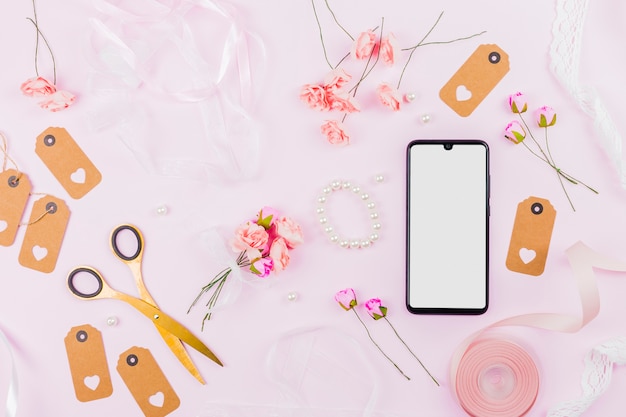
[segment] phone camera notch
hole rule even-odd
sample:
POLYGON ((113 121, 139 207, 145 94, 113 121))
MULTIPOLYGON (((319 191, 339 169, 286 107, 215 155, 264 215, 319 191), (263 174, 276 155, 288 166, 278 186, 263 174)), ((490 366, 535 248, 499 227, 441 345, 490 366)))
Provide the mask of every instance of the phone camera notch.
POLYGON ((444 149, 449 151, 450 150, 453 148, 453 144, 451 143, 444 143, 443 145, 444 149))

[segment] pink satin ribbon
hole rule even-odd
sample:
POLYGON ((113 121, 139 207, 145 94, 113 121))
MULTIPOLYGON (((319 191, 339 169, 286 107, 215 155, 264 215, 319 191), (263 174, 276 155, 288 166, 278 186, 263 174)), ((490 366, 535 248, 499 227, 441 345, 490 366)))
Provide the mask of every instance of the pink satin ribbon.
POLYGON ((606 270, 626 272, 626 263, 607 257, 592 250, 582 242, 578 242, 565 251, 574 275, 581 301, 582 315, 577 316, 555 313, 536 313, 520 315, 501 320, 469 336, 457 349, 452 358, 450 366, 452 391, 460 405, 472 417, 493 417, 502 416, 515 417, 524 416, 534 404, 539 386, 539 376, 531 356, 518 345, 501 339, 486 338, 484 333, 495 328, 506 326, 525 326, 554 331, 573 333, 578 331, 598 315, 600 304, 599 292, 593 270, 594 267, 606 270), (496 380, 492 380, 492 387, 480 386, 481 376, 490 369, 495 370, 496 380), (507 392, 500 384, 509 380, 497 380, 498 372, 501 378, 512 376, 515 386, 507 392))

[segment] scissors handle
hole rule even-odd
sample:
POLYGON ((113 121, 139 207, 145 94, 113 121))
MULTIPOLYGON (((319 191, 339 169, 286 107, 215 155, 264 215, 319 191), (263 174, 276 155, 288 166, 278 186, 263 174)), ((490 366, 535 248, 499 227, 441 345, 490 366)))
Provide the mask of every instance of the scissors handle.
POLYGON ((128 224, 124 224, 117 227, 112 231, 111 236, 111 247, 116 256, 122 260, 126 262, 134 261, 141 256, 143 251, 144 243, 143 237, 139 229, 132 225, 128 224), (118 236, 120 232, 126 231, 126 230, 130 231, 136 239, 137 245, 136 251, 130 256, 124 254, 120 249, 117 242, 118 236))
POLYGON ((80 298, 86 299, 90 299, 95 298, 100 295, 103 290, 104 286, 104 281, 102 277, 98 271, 92 268, 88 267, 76 267, 68 274, 67 283, 69 290, 76 296, 80 298), (86 273, 92 276, 96 281, 98 285, 97 289, 90 293, 85 293, 76 288, 74 281, 75 277, 81 273, 86 273))

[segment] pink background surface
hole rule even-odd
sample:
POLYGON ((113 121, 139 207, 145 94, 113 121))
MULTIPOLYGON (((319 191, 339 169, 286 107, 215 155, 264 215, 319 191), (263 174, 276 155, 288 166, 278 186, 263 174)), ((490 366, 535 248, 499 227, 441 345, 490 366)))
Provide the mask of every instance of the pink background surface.
MULTIPOLYGON (((88 86, 90 18, 101 17, 89 1, 38 2, 39 22, 55 53, 59 85, 79 96, 74 106, 62 112, 50 113, 38 108, 35 100, 20 95, 19 84, 33 75, 34 29, 25 18, 32 15, 30 1, 14 2, 0 13, 2 70, 0 85, 0 128, 8 138, 10 155, 33 182, 33 191, 64 197, 72 213, 55 271, 47 275, 20 266, 17 260, 25 229, 21 227, 14 245, 0 248, 0 326, 13 345, 19 381, 18 416, 142 414, 114 368, 118 355, 132 345, 149 348, 182 401, 174 416, 211 416, 212 404, 234 404, 240 408, 227 416, 264 415, 243 406, 300 406, 307 400, 288 398, 268 374, 267 360, 272 345, 289 332, 309 328, 332 329, 324 343, 331 346, 334 334, 354 339, 364 354, 363 365, 371 366, 378 393, 373 410, 390 415, 464 416, 449 390, 448 363, 458 344, 471 333, 510 315, 537 312, 580 313, 579 301, 564 251, 579 239, 598 251, 626 261, 626 195, 589 119, 576 105, 548 68, 554 1, 503 2, 494 0, 423 2, 348 0, 330 2, 339 19, 353 35, 385 19, 385 29, 394 32, 401 47, 416 44, 442 11, 446 12, 430 40, 448 40, 487 30, 484 35, 467 41, 418 49, 404 77, 402 92, 414 92, 417 98, 396 114, 380 106, 372 92, 381 80, 395 83, 406 55, 391 69, 379 64, 357 94, 363 110, 345 121, 353 141, 348 147, 334 148, 321 137, 318 128, 327 115, 307 109, 297 98, 301 84, 321 82, 327 72, 310 1, 235 2, 243 27, 258 34, 266 46, 267 70, 264 78, 255 72, 257 106, 251 112, 260 132, 262 165, 254 179, 227 181, 169 178, 147 172, 111 129, 95 131, 88 123, 97 103, 88 86), (491 150, 491 255, 490 309, 479 317, 410 315, 404 307, 405 146, 416 138, 478 138, 487 141, 491 150), (209 261, 201 232, 216 226, 226 240, 235 227, 265 205, 272 205, 302 223, 306 243, 293 252, 290 267, 263 287, 245 286, 235 303, 222 310, 200 332, 201 308, 185 313, 200 287, 226 265, 209 261), (98 268, 115 288, 136 295, 129 270, 110 253, 107 240, 111 230, 120 223, 133 223, 141 229, 146 241, 143 269, 146 285, 162 309, 196 333, 225 363, 223 370, 190 349, 191 356, 208 383, 202 387, 180 365, 145 318, 119 300, 84 302, 73 298, 64 284, 68 270, 84 263, 98 268), (382 237, 371 249, 346 251, 330 244, 316 221, 315 206, 322 187, 334 179, 349 180, 366 188, 380 208, 382 237), (506 97, 514 91, 526 92, 531 109, 547 104, 557 109, 559 122, 551 131, 553 153, 559 164, 601 191, 597 197, 581 187, 568 187, 577 211, 572 212, 551 170, 524 150, 504 140, 500 132, 513 117, 506 108, 506 97), (549 199, 558 211, 545 273, 538 278, 511 272, 504 265, 517 204, 532 195, 549 199), (438 91, 479 44, 496 43, 510 55, 511 70, 470 117, 460 118, 439 99, 438 91), (80 200, 72 200, 34 153, 34 138, 48 126, 65 126, 102 173, 102 183, 80 200), (111 398, 81 404, 74 396, 63 340, 71 326, 89 323, 102 331, 114 388, 111 398), (407 383, 377 352, 354 317, 345 313, 332 301, 335 291, 353 286, 361 301, 380 296, 389 308, 389 319, 442 385, 437 389, 383 323, 366 320, 375 338, 413 379, 407 383), (155 209, 165 203, 169 214, 159 217, 155 209), (118 326, 106 326, 108 316, 118 316, 118 326), (297 302, 286 300, 290 291, 298 292, 297 302), (377 173, 386 176, 383 184, 374 183, 377 173), (430 124, 421 123, 421 114, 430 114, 430 124)), ((557 403, 578 397, 583 356, 596 344, 624 333, 626 275, 597 270, 602 305, 599 316, 576 335, 525 329, 503 330, 535 355, 542 383, 536 405, 528 415, 540 416, 557 403)), ((622 109, 624 53, 614 47, 623 34, 624 5, 606 0, 592 6, 585 32, 581 78, 598 89, 622 132, 626 131, 618 112, 622 109)), ((165 132, 150 151, 185 155, 193 125, 172 110, 167 97, 157 95, 145 103, 168 117, 151 121, 165 132)), ((625 407, 626 370, 617 369, 609 392, 589 411, 589 415, 610 415, 625 407)), ((349 40, 334 26, 319 1, 329 54, 341 57, 350 47, 349 40)), ((349 214, 360 207, 347 198, 339 209, 349 234, 365 228, 365 220, 349 214)), ((304 395, 318 408, 333 408, 338 400, 319 383, 304 395)), ((344 408, 362 409, 360 386, 337 386, 345 400, 344 408)), ((8 385, 9 357, 3 349, 0 359, 0 403, 8 385)), ((325 369, 329 385, 347 370, 325 369)), ((42 58, 40 72, 50 74, 49 60, 42 58)))

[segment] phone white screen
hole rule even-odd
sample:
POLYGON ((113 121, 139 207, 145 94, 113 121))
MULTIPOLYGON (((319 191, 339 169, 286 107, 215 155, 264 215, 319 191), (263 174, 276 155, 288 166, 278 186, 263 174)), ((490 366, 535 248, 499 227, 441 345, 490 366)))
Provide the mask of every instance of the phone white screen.
POLYGON ((489 182, 488 147, 483 141, 414 141, 408 147, 407 264, 407 307, 414 312, 479 314, 486 311, 488 303, 488 228, 489 182))

